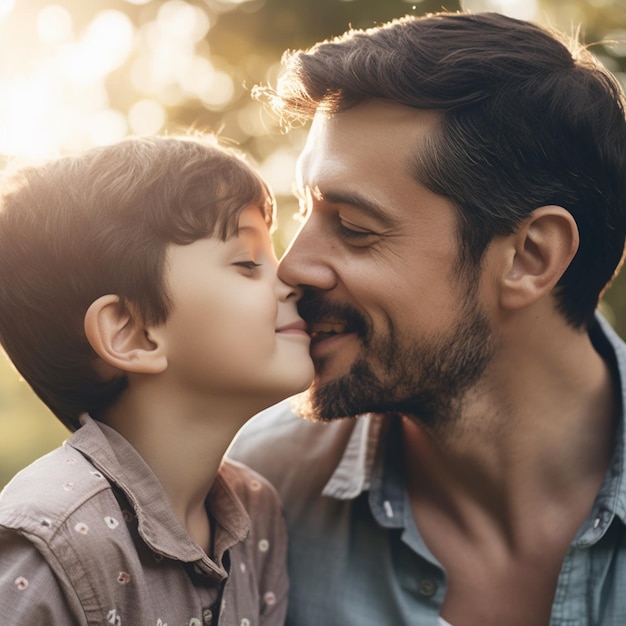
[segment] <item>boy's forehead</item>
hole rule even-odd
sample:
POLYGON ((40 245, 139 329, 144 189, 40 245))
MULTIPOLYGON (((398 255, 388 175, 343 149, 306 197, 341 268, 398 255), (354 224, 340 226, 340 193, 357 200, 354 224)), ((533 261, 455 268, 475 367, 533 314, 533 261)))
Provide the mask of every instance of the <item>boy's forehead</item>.
POLYGON ((267 207, 251 204, 245 208, 239 213, 237 230, 239 234, 249 231, 252 232, 267 232, 269 227, 268 220, 267 207))
POLYGON ((274 207, 268 196, 264 196, 259 201, 255 201, 243 207, 227 213, 217 218, 216 227, 212 235, 227 240, 238 236, 240 230, 245 223, 251 221, 245 216, 249 212, 258 216, 266 231, 270 229, 274 221, 274 207))
POLYGON ((223 227, 220 235, 220 227, 209 236, 228 241, 239 238, 247 234, 256 232, 269 234, 273 223, 270 215, 268 218, 267 209, 260 204, 252 203, 226 217, 222 225, 223 227))

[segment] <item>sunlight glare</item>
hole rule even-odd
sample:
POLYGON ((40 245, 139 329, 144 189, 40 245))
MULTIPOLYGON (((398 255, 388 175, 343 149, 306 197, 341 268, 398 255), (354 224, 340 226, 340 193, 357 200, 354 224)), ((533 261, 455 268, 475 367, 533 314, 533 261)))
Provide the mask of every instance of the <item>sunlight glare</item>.
POLYGON ((73 20, 69 11, 65 8, 59 5, 51 5, 46 6, 40 10, 37 16, 36 24, 37 34, 39 39, 42 43, 56 45, 65 42, 71 38, 73 34, 73 20))
POLYGON ((122 65, 132 51, 135 31, 134 26, 131 21, 124 13, 114 10, 106 10, 99 13, 90 23, 80 43, 74 50, 75 54, 68 61, 67 69, 77 82, 88 82, 105 75, 122 65))
POLYGON ((271 153, 263 162, 260 166, 261 175, 267 180, 275 195, 290 196, 293 188, 293 174, 297 156, 297 152, 289 148, 282 148, 271 153))
POLYGON ((179 84, 185 92, 201 97, 204 94, 213 88, 216 71, 209 59, 199 56, 195 56, 188 65, 185 72, 181 76, 179 80, 179 84))
POLYGON ((157 17, 157 22, 160 30, 167 36, 172 39, 196 42, 200 40, 205 36, 211 26, 208 14, 199 7, 194 6, 182 0, 170 0, 162 5, 159 9, 157 17))
POLYGON ((220 110, 230 103, 234 95, 235 89, 234 82, 231 76, 220 70, 216 70, 210 87, 204 91, 204 93, 198 95, 205 106, 210 109, 220 110))
POLYGON ((158 101, 151 99, 144 99, 135 103, 131 108, 128 114, 128 121, 131 131, 137 135, 147 135, 156 134, 164 126, 167 116, 164 108, 158 101))
MULTIPOLYGON (((46 158, 56 156, 63 151, 84 149, 94 144, 112 141, 122 137, 120 129, 126 132, 126 117, 118 112, 114 115, 101 113, 109 110, 108 95, 102 79, 88 84, 76 83, 67 76, 59 62, 63 57, 58 55, 45 59, 40 59, 36 66, 14 78, 5 77, 0 83, 0 153, 25 158, 46 158)), ((64 44, 58 52, 66 50, 71 44, 64 44)))
POLYGON ((170 84, 178 82, 179 78, 186 70, 194 55, 194 47, 192 42, 188 40, 176 40, 171 38, 168 33, 164 32, 155 21, 143 26, 140 33, 140 38, 142 45, 141 55, 136 64, 143 66, 144 77, 137 75, 133 78, 144 84, 144 93, 157 93, 170 84))
POLYGON ((237 115, 238 125, 248 136, 261 136, 267 134, 269 131, 262 117, 262 112, 260 104, 257 102, 251 102, 250 104, 240 110, 237 115))
POLYGON ((15 0, 0 0, 0 21, 7 17, 13 9, 15 4, 15 0))
POLYGON ((56 101, 55 86, 42 75, 36 79, 18 79, 5 82, 0 89, 0 152, 9 155, 45 157, 56 153, 61 138, 65 131, 63 120, 57 118, 52 125, 47 117, 49 110, 49 102, 56 101))
POLYGON ((127 134, 128 129, 126 117, 121 112, 111 109, 104 109, 96 112, 89 117, 87 128, 89 137, 93 145, 106 145, 123 139, 127 134))
POLYGON ((462 0, 461 3, 462 8, 475 13, 489 11, 495 11, 514 18, 529 20, 536 19, 538 11, 537 0, 462 0))

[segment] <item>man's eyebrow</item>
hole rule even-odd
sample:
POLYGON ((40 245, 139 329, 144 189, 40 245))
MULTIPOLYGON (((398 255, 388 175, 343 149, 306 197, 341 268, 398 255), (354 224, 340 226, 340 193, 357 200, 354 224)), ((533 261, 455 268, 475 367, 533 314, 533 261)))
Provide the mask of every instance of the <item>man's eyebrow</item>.
POLYGON ((364 196, 356 191, 338 191, 328 190, 323 192, 318 188, 314 190, 308 188, 304 189, 298 188, 294 188, 294 194, 301 199, 306 199, 308 190, 318 200, 327 202, 331 204, 342 204, 354 207, 385 225, 390 226, 395 223, 387 208, 373 200, 364 196))

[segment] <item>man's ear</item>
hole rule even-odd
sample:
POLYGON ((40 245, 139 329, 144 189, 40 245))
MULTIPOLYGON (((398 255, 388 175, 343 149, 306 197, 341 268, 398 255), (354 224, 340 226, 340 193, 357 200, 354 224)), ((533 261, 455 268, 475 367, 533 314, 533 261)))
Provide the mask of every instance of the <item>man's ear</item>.
POLYGON ((104 363, 121 371, 151 374, 162 373, 167 367, 167 358, 160 342, 148 330, 141 319, 131 311, 130 307, 122 306, 118 295, 109 294, 99 297, 89 307, 84 318, 84 329, 89 343, 104 363))
POLYGON ((532 212, 522 223, 516 232, 508 237, 507 250, 508 257, 502 278, 500 300, 503 307, 510 309, 518 309, 531 305, 550 293, 566 270, 578 250, 579 236, 577 225, 570 212, 559 206, 542 206, 532 212))

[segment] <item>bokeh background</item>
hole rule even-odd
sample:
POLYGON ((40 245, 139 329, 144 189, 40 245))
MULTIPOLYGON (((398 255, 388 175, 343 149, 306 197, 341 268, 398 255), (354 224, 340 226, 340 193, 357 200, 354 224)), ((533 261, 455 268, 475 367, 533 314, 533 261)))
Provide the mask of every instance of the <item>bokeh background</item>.
MULTIPOLYGON (((249 95, 254 84, 275 81, 280 71, 280 56, 285 49, 307 47, 319 40, 340 34, 350 27, 366 27, 408 14, 418 15, 439 10, 493 10, 557 27, 569 34, 576 33, 623 83, 626 75, 626 0, 275 0, 0 0, 0 166, 52 157, 135 135, 182 132, 189 128, 214 131, 244 149, 269 182, 278 198, 280 227, 275 236, 277 251, 282 252, 298 226, 291 216, 298 210, 290 193, 295 159, 303 144, 306 128, 282 134, 273 119, 249 95)), ((0 354, 0 488, 23 466, 60 443, 68 434, 19 378, 5 358, 0 354)), ((617 279, 603 300, 603 308, 618 331, 626 337, 626 278, 617 279)))

